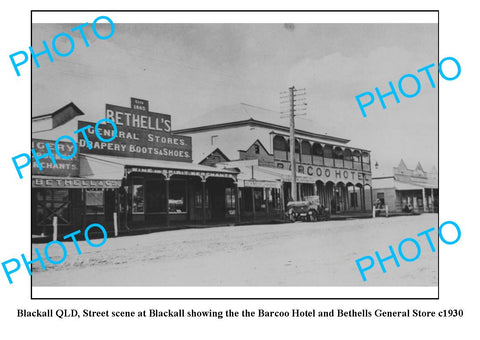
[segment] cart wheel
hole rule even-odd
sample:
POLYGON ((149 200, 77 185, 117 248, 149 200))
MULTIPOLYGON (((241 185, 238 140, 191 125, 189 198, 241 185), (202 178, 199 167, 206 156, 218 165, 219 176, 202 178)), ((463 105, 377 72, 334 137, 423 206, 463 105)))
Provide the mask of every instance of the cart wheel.
POLYGON ((295 212, 294 214, 293 209, 290 209, 289 214, 288 212, 288 217, 291 222, 295 222, 296 221, 295 212))
POLYGON ((314 222, 318 220, 317 212, 316 211, 312 209, 313 210, 309 210, 308 217, 308 218, 310 222, 314 222))

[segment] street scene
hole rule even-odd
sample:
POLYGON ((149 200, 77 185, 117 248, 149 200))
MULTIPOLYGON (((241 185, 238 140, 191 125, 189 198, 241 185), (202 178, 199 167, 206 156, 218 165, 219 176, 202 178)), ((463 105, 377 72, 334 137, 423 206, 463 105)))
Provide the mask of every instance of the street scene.
MULTIPOLYGON (((25 154, 18 154, 15 163, 19 177, 31 165, 31 222, 32 249, 48 249, 44 270, 34 261, 32 286, 306 286, 436 286, 438 281, 438 260, 424 237, 418 240, 423 250, 416 261, 403 260, 416 257, 415 244, 407 243, 399 254, 398 243, 438 224, 439 199, 438 176, 438 87, 425 87, 419 96, 399 99, 398 94, 413 93, 423 74, 394 83, 390 81, 437 60, 436 24, 318 23, 207 23, 117 22, 115 17, 100 16, 91 31, 85 31, 91 46, 32 70, 32 156, 28 164, 25 154), (81 235, 93 225, 91 239, 108 234, 108 240, 100 247, 89 246, 81 235), (77 254, 75 244, 63 237, 78 231, 82 254, 77 254), (367 117, 362 116, 359 104, 369 112, 367 117), (389 246, 396 252, 398 263, 392 258, 389 246), (59 241, 69 250, 65 258, 59 241), (375 96, 374 105, 365 99, 375 96)), ((75 32, 78 23, 53 24, 40 22, 32 25, 32 44, 35 49, 45 40, 57 42, 59 50, 68 48, 70 41, 58 39, 64 31, 75 32)), ((72 34, 70 40, 79 42, 83 37, 72 34)))
MULTIPOLYGON (((421 238, 415 236, 428 228, 437 226, 437 213, 414 216, 319 222, 302 222, 271 225, 257 225, 175 230, 128 237, 111 238, 99 249, 88 247, 85 241, 78 241, 83 254, 77 255, 73 242, 64 243, 68 252, 67 260, 58 266, 47 263, 47 270, 42 270, 37 262, 33 264, 33 286, 40 286, 436 286, 438 277, 437 252, 432 252, 425 237, 421 238), (392 259, 385 261, 386 273, 382 273, 379 265, 366 272, 367 282, 363 281, 354 260, 368 255, 375 257, 374 252, 378 251, 384 259, 390 255, 388 248, 389 244, 394 248, 400 263, 398 269, 392 259), (422 250, 418 261, 404 262, 398 254, 397 248, 400 241, 406 237, 417 238, 422 250)), ((52 247, 49 252, 52 259, 57 260, 64 255, 59 247, 52 247)), ((416 253, 415 247, 404 246, 405 256, 412 258, 416 253)), ((437 250, 437 232, 432 234, 432 240, 437 250)), ((33 248, 44 245, 33 244, 33 248)))

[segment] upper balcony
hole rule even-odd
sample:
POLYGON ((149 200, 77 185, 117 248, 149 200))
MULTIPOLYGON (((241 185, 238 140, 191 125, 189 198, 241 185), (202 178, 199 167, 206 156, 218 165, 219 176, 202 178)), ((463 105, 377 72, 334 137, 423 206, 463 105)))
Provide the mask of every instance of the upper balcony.
MULTIPOLYGON (((332 167, 344 169, 351 169, 370 172, 371 170, 369 151, 355 149, 347 147, 334 146, 329 144, 310 141, 309 140, 295 139, 295 158, 297 163, 332 167)), ((276 134, 273 138, 273 149, 274 159, 280 161, 290 161, 290 147, 289 140, 283 136, 276 134)))

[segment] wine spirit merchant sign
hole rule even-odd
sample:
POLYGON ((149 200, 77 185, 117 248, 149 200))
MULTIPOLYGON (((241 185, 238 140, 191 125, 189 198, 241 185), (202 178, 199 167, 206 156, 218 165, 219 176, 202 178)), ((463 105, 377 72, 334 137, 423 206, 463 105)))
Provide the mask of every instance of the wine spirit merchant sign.
MULTIPOLYGON (((92 148, 89 148, 83 134, 79 134, 79 144, 81 153, 140 158, 187 162, 192 162, 192 148, 191 137, 172 134, 171 129, 171 116, 149 111, 148 101, 135 98, 131 98, 131 108, 106 104, 106 118, 110 119, 115 122, 118 132, 116 139, 112 142, 103 142, 96 137, 94 123, 78 121, 78 129, 91 125, 85 132, 92 148)), ((114 134, 113 126, 103 125, 98 128, 98 133, 105 139, 111 138, 114 134)))

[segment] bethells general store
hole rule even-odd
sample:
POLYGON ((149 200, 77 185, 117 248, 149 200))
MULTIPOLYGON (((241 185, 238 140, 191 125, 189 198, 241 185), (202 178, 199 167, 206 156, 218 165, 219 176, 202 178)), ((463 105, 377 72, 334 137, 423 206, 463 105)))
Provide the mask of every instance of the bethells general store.
MULTIPOLYGON (((79 154, 70 160, 56 159, 57 165, 45 157, 42 162, 43 171, 39 171, 34 161, 32 168, 32 234, 51 234, 53 216, 57 216, 60 236, 91 223, 99 223, 112 231, 115 217, 120 232, 132 232, 145 228, 167 228, 172 225, 202 225, 215 223, 265 222, 283 219, 285 205, 291 195, 291 179, 288 128, 284 122, 277 122, 275 112, 244 104, 222 109, 201 117, 199 123, 191 122, 190 127, 175 130, 170 115, 150 111, 148 101, 132 97, 130 107, 106 104, 105 117, 114 121, 118 130, 117 138, 108 143, 100 141, 92 128, 85 130, 92 147, 88 148, 83 134, 78 134, 79 154)), ((312 127, 296 130, 295 155, 297 162, 297 191, 300 198, 315 195, 320 196, 320 203, 335 213, 370 210, 372 202, 370 157, 369 151, 348 146, 349 140, 320 133, 312 127)), ((46 143, 52 144, 57 138, 89 125, 95 124, 81 119, 84 114, 78 107, 71 103, 52 113, 34 117, 32 146, 40 155, 46 143)), ((107 125, 98 130, 102 137, 108 138, 113 135, 112 127, 107 125)), ((64 141, 60 146, 67 150, 73 146, 64 141)))

